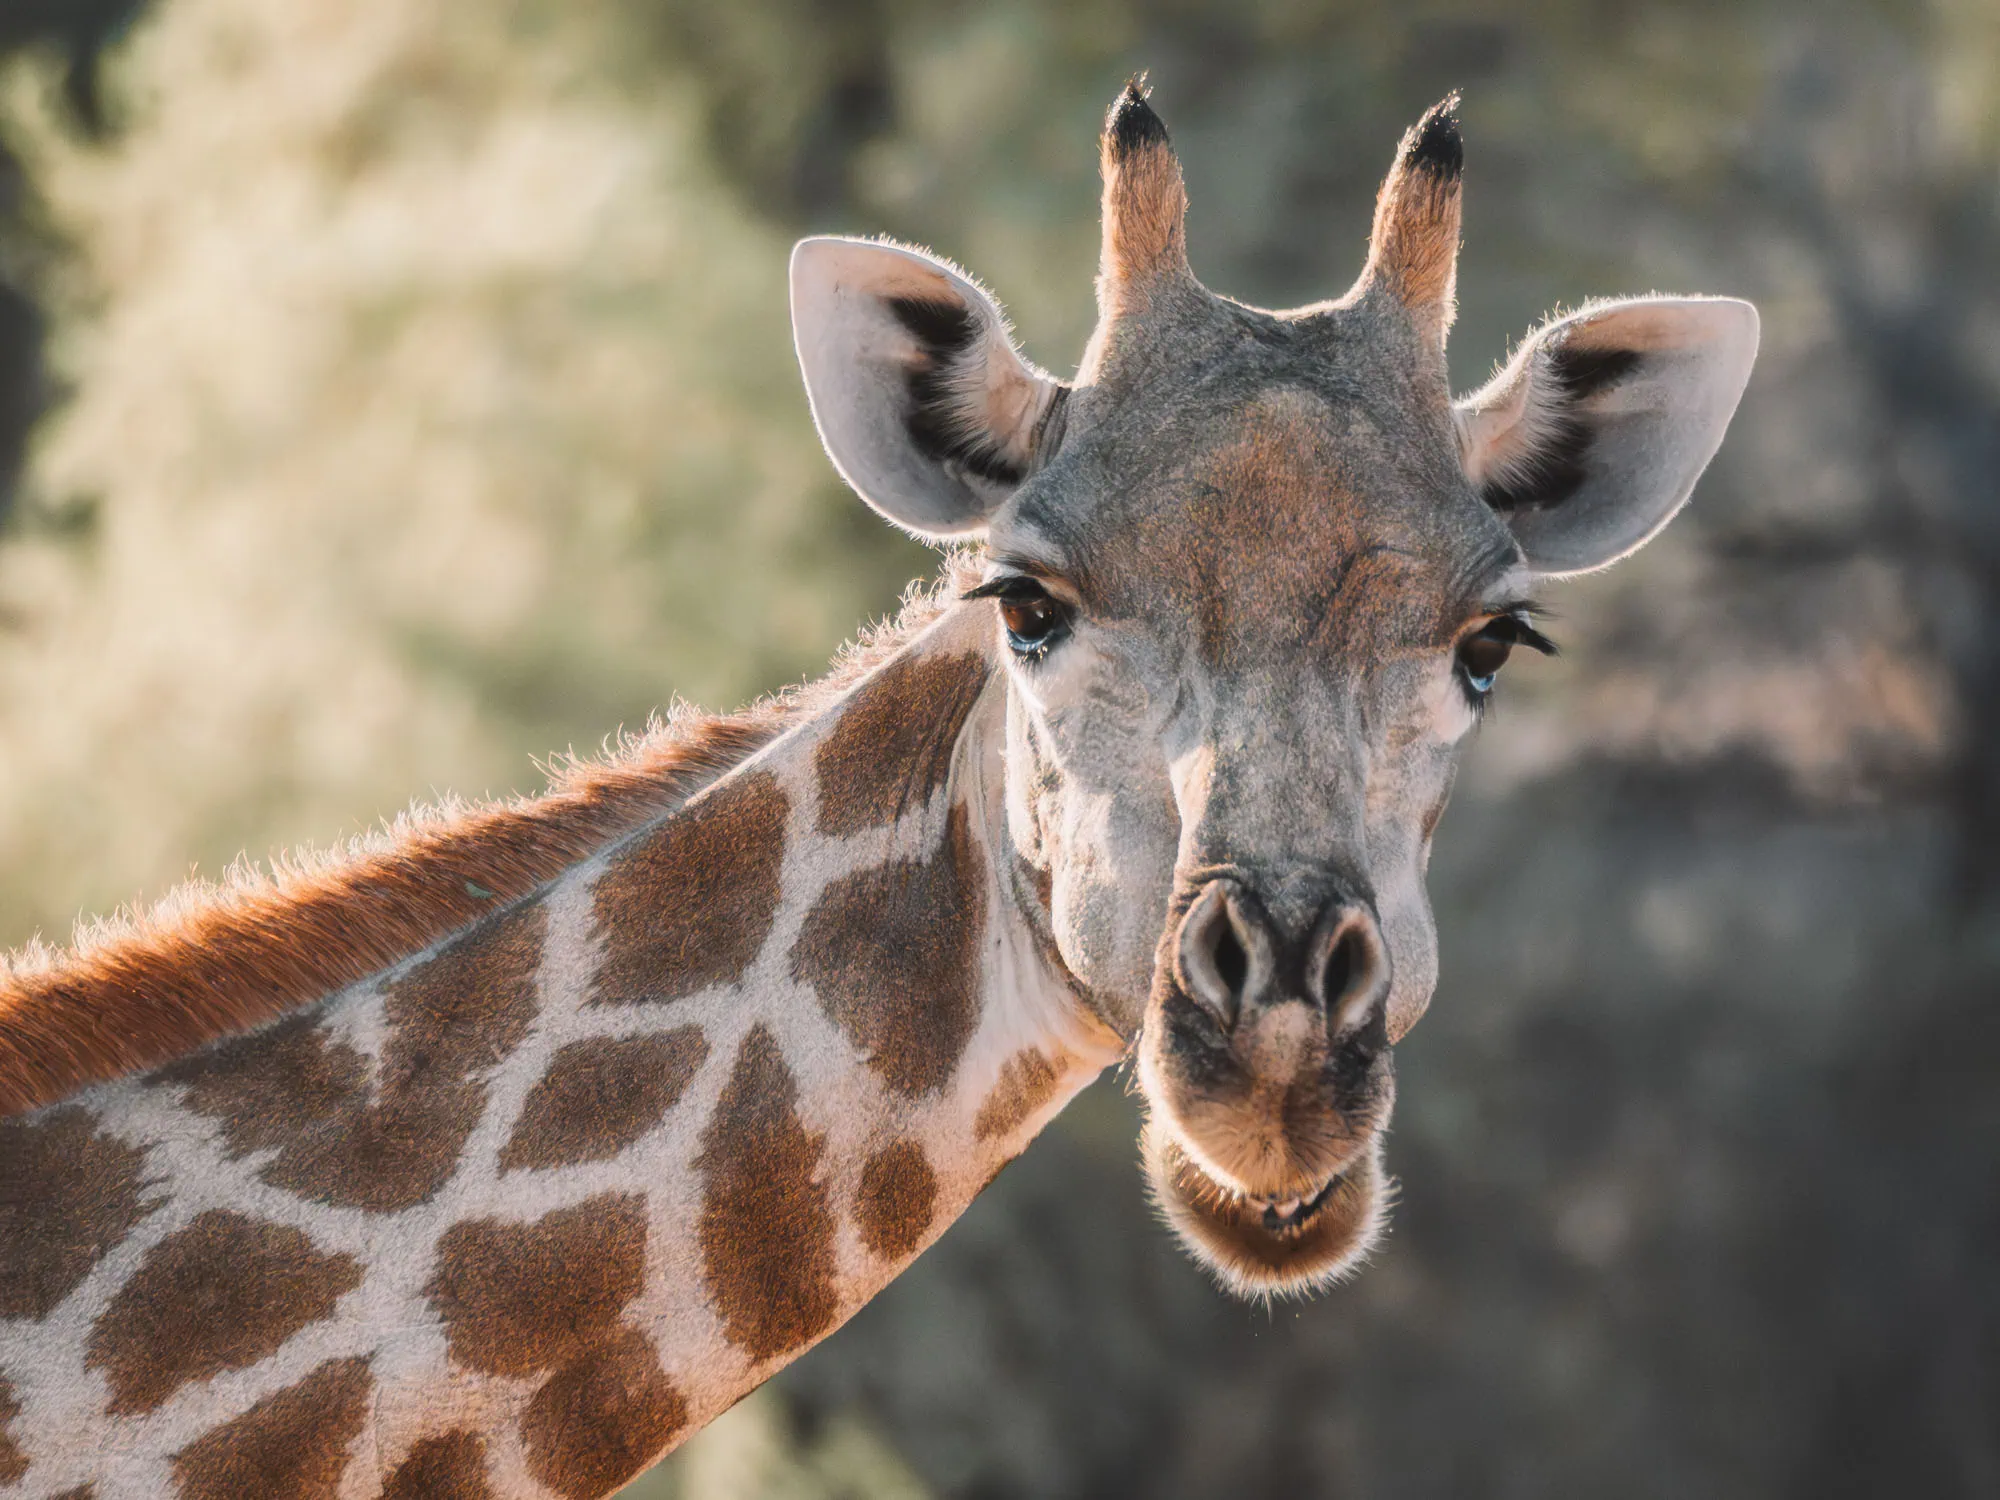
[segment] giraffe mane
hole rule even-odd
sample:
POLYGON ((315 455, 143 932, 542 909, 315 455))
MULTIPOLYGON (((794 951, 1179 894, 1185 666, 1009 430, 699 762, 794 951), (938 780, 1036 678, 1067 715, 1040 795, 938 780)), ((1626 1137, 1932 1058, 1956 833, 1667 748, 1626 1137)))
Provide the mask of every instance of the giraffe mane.
POLYGON ((324 850, 302 849, 274 859, 268 869, 241 858, 220 881, 187 881, 151 905, 80 924, 67 949, 33 941, 0 959, 0 1117, 33 1110, 99 1083, 153 1068, 363 981, 531 892, 629 832, 669 812, 799 722, 815 715, 932 622, 975 575, 977 552, 959 549, 929 586, 912 585, 896 617, 860 634, 819 678, 761 699, 736 714, 714 716, 678 703, 639 734, 621 737, 601 759, 561 758, 548 765, 549 784, 541 794, 470 804, 453 799, 412 807, 379 830, 324 850))

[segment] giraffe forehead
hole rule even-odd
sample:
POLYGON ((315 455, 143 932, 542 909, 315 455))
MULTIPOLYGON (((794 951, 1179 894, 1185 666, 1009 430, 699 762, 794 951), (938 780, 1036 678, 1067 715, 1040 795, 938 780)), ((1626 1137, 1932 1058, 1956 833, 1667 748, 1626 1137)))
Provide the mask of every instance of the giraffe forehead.
POLYGON ((994 550, 1028 557, 1075 583, 1088 608, 1176 633, 1193 621, 1205 646, 1219 647, 1229 635, 1262 646, 1310 634, 1323 643, 1380 642, 1386 632, 1408 644, 1428 644, 1453 631, 1494 565, 1512 551, 1503 527, 1472 495, 1458 468, 1446 412, 1414 391, 1406 404, 1362 399, 1303 384, 1263 385, 1231 406, 1173 408, 1154 421, 1109 434, 994 527, 994 550))

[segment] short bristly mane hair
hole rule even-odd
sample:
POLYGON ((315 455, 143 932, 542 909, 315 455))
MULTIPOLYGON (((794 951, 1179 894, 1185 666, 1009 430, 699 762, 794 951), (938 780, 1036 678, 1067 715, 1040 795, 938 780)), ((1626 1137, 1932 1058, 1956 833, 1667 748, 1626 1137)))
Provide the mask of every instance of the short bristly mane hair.
POLYGON ((976 574, 976 554, 958 550, 929 587, 913 587, 896 618, 860 635, 821 678, 759 701, 736 715, 709 715, 681 706, 597 760, 568 759, 551 767, 549 787, 539 795, 476 805, 450 802, 412 809, 381 830, 329 851, 281 857, 268 871, 241 862, 220 882, 189 881, 150 907, 82 925, 67 950, 35 942, 0 960, 0 1118, 53 1103, 97 1083, 150 1069, 363 981, 534 891, 616 839, 669 812, 794 725, 821 711, 933 621, 976 574))

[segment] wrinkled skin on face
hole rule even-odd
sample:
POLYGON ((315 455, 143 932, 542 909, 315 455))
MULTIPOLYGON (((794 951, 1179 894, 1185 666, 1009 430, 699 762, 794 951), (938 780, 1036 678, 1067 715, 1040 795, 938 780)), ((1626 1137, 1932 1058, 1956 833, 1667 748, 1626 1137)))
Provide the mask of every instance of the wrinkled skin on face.
POLYGON ((1130 87, 1106 122, 1101 321, 1074 385, 1054 381, 1018 356, 995 304, 953 268, 898 246, 807 240, 793 257, 793 295, 801 361, 828 453, 870 504, 919 535, 984 537, 987 576, 973 597, 989 610, 1009 681, 1006 740, 1007 833, 1025 873, 1023 905, 1078 1000, 1133 1043, 1148 1117, 1141 1149, 1160 1206, 1185 1243, 1228 1286, 1249 1296, 1312 1290, 1355 1265, 1379 1232, 1386 1194, 1381 1141, 1395 1097, 1392 1048, 1428 1007, 1438 965, 1424 869, 1461 746, 1512 645, 1537 646, 1527 591, 1540 580, 1604 566, 1641 545, 1683 505, 1734 413, 1757 343, 1755 310, 1729 299, 1647 298, 1592 306, 1534 332, 1485 388, 1454 403, 1444 369, 1458 245, 1461 149, 1451 100, 1406 135, 1378 202, 1367 267, 1340 300, 1278 314, 1212 295, 1187 269, 1182 178, 1158 118, 1130 87))

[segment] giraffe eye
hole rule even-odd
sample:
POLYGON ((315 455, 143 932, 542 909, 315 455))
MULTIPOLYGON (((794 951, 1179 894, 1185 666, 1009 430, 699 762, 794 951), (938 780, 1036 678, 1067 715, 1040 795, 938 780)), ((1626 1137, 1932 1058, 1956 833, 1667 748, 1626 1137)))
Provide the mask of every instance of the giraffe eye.
POLYGON ((1458 655, 1460 668, 1467 686, 1475 695, 1483 696, 1492 690, 1499 671, 1509 658, 1514 643, 1511 637, 1498 632, 1490 625, 1461 644, 1458 655))
POLYGON ((996 579, 970 592, 966 598, 991 597, 997 601, 1010 648, 1023 660, 1038 661, 1069 631, 1072 615, 1070 607, 1050 594, 1037 580, 1019 575, 996 579))
POLYGON ((1518 615, 1504 614, 1492 618, 1478 631, 1461 641, 1457 654, 1458 671, 1465 689, 1476 707, 1481 704, 1493 689, 1498 673, 1508 660, 1515 646, 1524 646, 1545 654, 1554 654, 1555 646, 1518 615))

